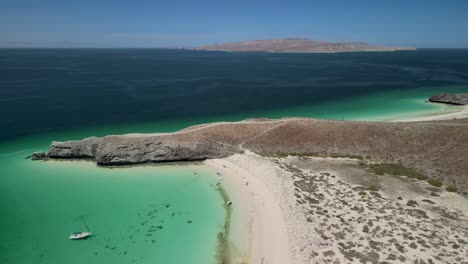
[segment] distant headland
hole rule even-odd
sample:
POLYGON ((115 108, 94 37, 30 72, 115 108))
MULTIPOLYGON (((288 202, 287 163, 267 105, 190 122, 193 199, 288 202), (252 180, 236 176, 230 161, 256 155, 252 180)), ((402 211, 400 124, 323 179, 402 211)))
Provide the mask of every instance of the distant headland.
POLYGON ((316 53, 356 52, 383 51, 416 50, 414 47, 392 47, 388 46, 372 45, 362 42, 321 42, 303 38, 280 38, 282 39, 259 40, 236 42, 210 45, 194 48, 194 50, 230 51, 246 52, 251 51, 278 52, 293 52, 316 53))

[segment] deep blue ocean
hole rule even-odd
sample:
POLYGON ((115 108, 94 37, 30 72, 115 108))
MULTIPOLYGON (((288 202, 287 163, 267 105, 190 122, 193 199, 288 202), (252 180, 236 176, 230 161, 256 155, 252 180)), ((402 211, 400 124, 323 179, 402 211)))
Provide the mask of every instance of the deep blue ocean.
POLYGON ((153 49, 0 49, 0 140, 80 128, 103 126, 117 126, 123 124, 182 120, 234 120, 255 115, 270 117, 288 116, 288 109, 315 107, 308 110, 292 111, 296 115, 325 118, 337 116, 343 111, 343 119, 353 119, 345 115, 350 109, 324 110, 327 106, 375 94, 396 91, 402 94, 428 89, 432 91, 466 91, 468 82, 468 50, 440 50, 434 49, 394 52, 320 54, 211 52, 201 51, 153 49))

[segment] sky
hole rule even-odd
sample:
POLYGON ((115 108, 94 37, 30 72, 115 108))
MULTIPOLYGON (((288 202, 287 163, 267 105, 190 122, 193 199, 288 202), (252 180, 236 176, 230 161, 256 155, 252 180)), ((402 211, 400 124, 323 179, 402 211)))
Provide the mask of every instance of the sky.
POLYGON ((468 48, 468 0, 319 0, 256 1, 252 0, 126 0, 0 0, 0 46, 117 47, 173 48, 192 47, 209 44, 247 40, 293 37, 307 38, 319 41, 356 41, 374 44, 409 46, 421 48, 468 48))

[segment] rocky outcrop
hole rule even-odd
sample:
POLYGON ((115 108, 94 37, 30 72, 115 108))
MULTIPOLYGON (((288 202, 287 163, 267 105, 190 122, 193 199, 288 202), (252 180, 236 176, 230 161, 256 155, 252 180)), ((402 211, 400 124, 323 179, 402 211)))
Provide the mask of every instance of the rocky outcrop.
POLYGON ((468 93, 464 93, 460 94, 440 94, 431 96, 429 99, 430 102, 444 103, 448 104, 459 105, 468 105, 468 93))
POLYGON ((29 156, 25 157, 25 159, 29 159, 29 158, 33 160, 44 160, 49 159, 48 155, 46 153, 42 152, 35 152, 29 156))
POLYGON ((106 166, 148 163, 178 161, 191 161, 225 157, 239 152, 238 148, 228 145, 224 145, 207 139, 194 142, 185 142, 176 140, 161 136, 151 136, 147 137, 137 136, 108 136, 101 138, 92 137, 76 141, 52 142, 48 153, 37 153, 33 154, 33 159, 65 159, 87 159, 94 160, 97 164, 106 166))

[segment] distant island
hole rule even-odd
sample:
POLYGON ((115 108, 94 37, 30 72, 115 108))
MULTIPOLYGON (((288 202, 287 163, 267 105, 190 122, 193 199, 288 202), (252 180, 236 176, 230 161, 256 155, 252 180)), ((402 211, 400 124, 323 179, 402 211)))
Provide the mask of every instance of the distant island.
POLYGON ((415 50, 415 48, 409 47, 393 47, 376 45, 372 45, 362 42, 321 42, 303 38, 280 38, 282 39, 259 40, 238 42, 218 44, 203 46, 194 48, 194 50, 228 51, 246 52, 251 51, 278 52, 294 52, 317 53, 355 52, 384 51, 415 50))

